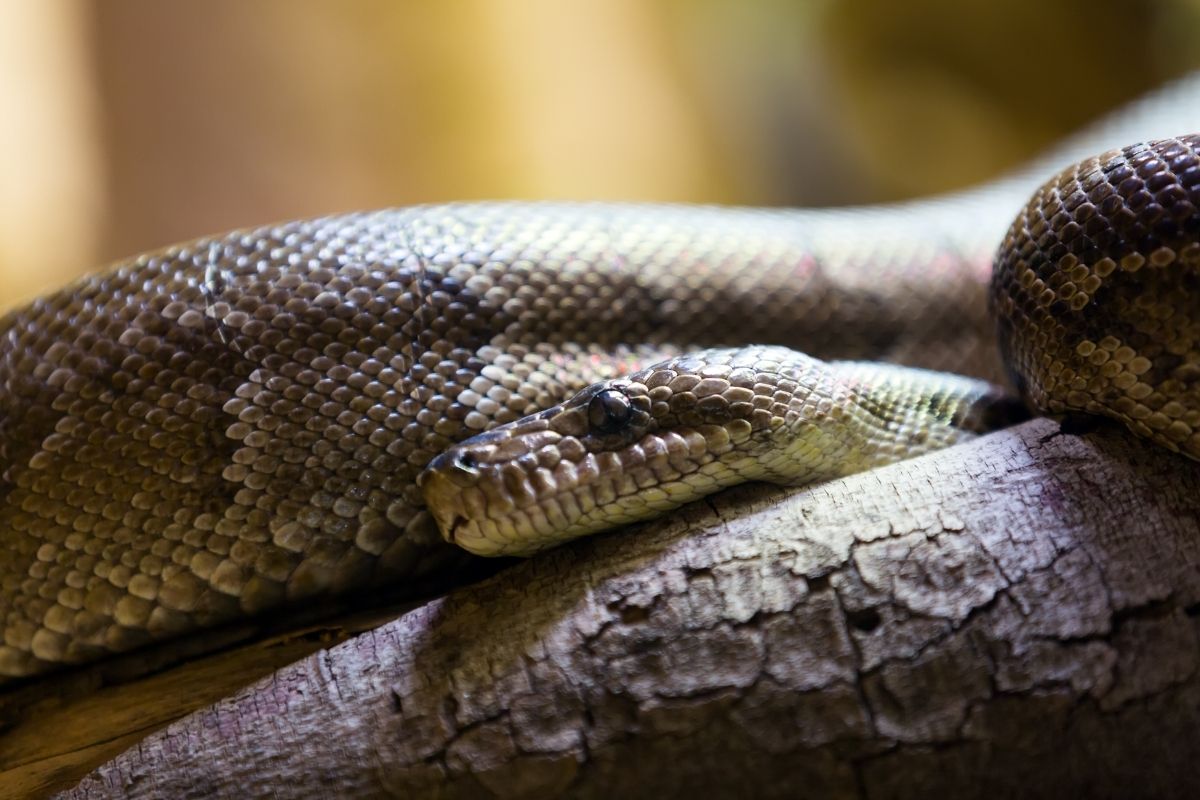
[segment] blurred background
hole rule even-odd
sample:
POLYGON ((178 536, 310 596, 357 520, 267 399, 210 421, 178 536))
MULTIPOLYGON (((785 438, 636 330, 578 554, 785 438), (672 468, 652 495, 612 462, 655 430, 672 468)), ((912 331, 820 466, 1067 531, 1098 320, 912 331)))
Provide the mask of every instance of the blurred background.
POLYGON ((1087 119, 1200 64, 1200 4, 1195 0, 791 0, 440 0, 0 0, 0 308, 115 258, 223 229, 350 209, 471 198, 595 198, 759 204, 827 205, 899 199, 975 183, 1013 165, 1087 119))

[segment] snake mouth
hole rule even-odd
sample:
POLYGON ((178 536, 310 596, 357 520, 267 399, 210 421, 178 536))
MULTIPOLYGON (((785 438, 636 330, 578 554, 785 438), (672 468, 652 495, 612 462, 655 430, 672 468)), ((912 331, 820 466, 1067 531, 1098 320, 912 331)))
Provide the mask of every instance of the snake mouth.
POLYGON ((461 488, 454 479, 453 470, 435 469, 426 470, 418 477, 417 482, 425 497, 426 505, 442 537, 451 544, 462 545, 463 536, 471 521, 467 510, 462 507, 461 488))
POLYGON ((451 544, 457 544, 457 536, 460 526, 466 525, 469 520, 465 517, 454 513, 446 527, 445 525, 443 536, 446 541, 451 544))

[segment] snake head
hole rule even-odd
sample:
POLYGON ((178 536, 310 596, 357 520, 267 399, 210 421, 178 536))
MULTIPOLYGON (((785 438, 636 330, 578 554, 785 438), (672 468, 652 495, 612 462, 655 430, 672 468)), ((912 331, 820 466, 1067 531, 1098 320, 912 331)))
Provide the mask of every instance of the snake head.
POLYGON ((732 363, 731 358, 754 359, 743 351, 712 350, 666 361, 626 377, 593 384, 560 405, 494 429, 452 447, 433 460, 417 481, 444 538, 478 555, 528 555, 565 540, 655 516, 725 486, 761 477, 756 473, 755 442, 779 426, 787 410, 763 393, 762 365, 732 363))

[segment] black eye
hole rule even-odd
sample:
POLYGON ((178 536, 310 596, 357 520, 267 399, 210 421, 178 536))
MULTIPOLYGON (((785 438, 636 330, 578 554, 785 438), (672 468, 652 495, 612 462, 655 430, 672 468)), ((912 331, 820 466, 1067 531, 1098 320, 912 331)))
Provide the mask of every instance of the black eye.
POLYGON ((588 418, 590 427, 594 432, 603 433, 613 433, 621 429, 630 419, 632 415, 632 405, 627 395, 620 391, 609 389, 600 392, 591 399, 588 406, 588 418))

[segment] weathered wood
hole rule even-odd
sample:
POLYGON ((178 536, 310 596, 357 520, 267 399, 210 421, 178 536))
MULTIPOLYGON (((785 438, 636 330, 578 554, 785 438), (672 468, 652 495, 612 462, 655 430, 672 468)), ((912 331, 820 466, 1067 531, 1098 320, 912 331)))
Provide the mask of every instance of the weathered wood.
POLYGON ((670 520, 560 549, 409 613, 395 622, 312 656, 147 738, 85 779, 71 797, 553 796, 812 796, 817 797, 1186 796, 1200 783, 1200 466, 1109 429, 1079 437, 1058 434, 1053 422, 1039 420, 949 451, 787 495, 750 487, 686 508, 670 520))
POLYGON ((254 624, 216 631, 190 654, 175 647, 172 653, 131 653, 126 663, 106 662, 89 669, 52 676, 0 696, 0 799, 38 797, 74 786, 90 770, 112 758, 151 733, 197 709, 202 708, 323 647, 328 647, 391 620, 413 603, 337 615, 318 624, 291 625, 279 634, 254 624))
MULTIPOLYGON (((229 695, 285 665, 395 619, 422 602, 411 599, 412 586, 401 586, 392 594, 379 591, 296 608, 287 613, 251 619, 59 673, 0 690, 0 799, 38 797, 75 786, 84 775, 159 728, 229 695)), ((478 580, 511 562, 478 558, 453 575, 464 583, 478 580)), ((431 581, 414 587, 428 598, 436 585, 431 581)))

